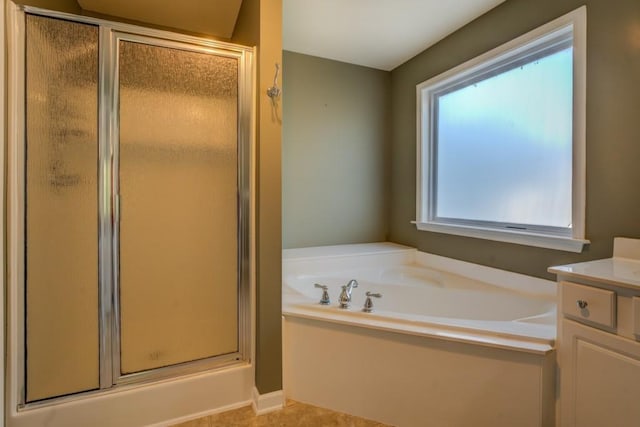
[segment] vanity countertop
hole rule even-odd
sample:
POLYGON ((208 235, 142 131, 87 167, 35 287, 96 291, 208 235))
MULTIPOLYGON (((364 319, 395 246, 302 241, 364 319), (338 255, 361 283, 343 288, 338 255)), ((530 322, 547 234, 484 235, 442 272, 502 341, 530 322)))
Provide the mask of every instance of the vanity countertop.
POLYGON ((603 259, 585 262, 552 267, 547 270, 550 272, 568 278, 590 279, 617 286, 635 289, 640 289, 640 260, 620 258, 613 258, 603 259))
POLYGON ((565 265, 550 267, 547 271, 566 278, 574 278, 590 280, 595 280, 603 283, 638 290, 640 290, 640 239, 618 238, 617 236, 614 240, 613 258, 609 258, 565 265))

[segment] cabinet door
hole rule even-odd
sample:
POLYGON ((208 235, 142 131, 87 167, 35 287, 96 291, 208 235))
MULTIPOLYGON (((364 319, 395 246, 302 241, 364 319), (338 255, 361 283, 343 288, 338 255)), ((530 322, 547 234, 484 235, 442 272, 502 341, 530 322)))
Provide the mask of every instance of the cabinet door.
POLYGON ((576 323, 565 319, 562 323, 562 338, 560 350, 561 388, 561 425, 581 427, 631 427, 640 425, 640 353, 640 343, 576 323))

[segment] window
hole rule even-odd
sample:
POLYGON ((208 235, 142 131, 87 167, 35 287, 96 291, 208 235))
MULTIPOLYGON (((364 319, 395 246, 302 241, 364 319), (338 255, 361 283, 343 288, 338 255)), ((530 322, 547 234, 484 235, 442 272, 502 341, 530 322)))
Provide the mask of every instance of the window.
POLYGON ((588 241, 584 239, 585 171, 585 79, 586 9, 583 7, 417 86, 418 126, 417 228, 424 230, 579 252, 588 241))

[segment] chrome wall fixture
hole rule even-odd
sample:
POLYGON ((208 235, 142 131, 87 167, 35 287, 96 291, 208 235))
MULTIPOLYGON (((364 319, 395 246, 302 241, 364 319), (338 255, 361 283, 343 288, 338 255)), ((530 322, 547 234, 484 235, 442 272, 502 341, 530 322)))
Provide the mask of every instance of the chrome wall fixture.
POLYGON ((275 99, 279 97, 281 93, 281 89, 278 87, 277 82, 279 74, 280 69, 280 65, 277 63, 275 63, 275 72, 273 86, 269 87, 266 92, 268 97, 275 101, 275 99))

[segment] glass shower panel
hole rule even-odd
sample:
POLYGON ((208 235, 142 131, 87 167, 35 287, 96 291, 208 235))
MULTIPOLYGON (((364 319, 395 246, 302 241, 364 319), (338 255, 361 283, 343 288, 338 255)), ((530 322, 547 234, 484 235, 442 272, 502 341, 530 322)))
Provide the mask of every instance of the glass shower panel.
POLYGON ((25 286, 26 320, 26 401, 32 401, 99 388, 98 261, 97 127, 98 29, 93 26, 49 18, 27 15, 26 20, 26 183, 26 282, 25 286))
POLYGON ((121 373, 126 374, 236 352, 238 348, 238 178, 237 126, 238 120, 238 61, 234 58, 127 41, 119 41, 119 182, 120 204, 119 239, 119 280, 121 373))

